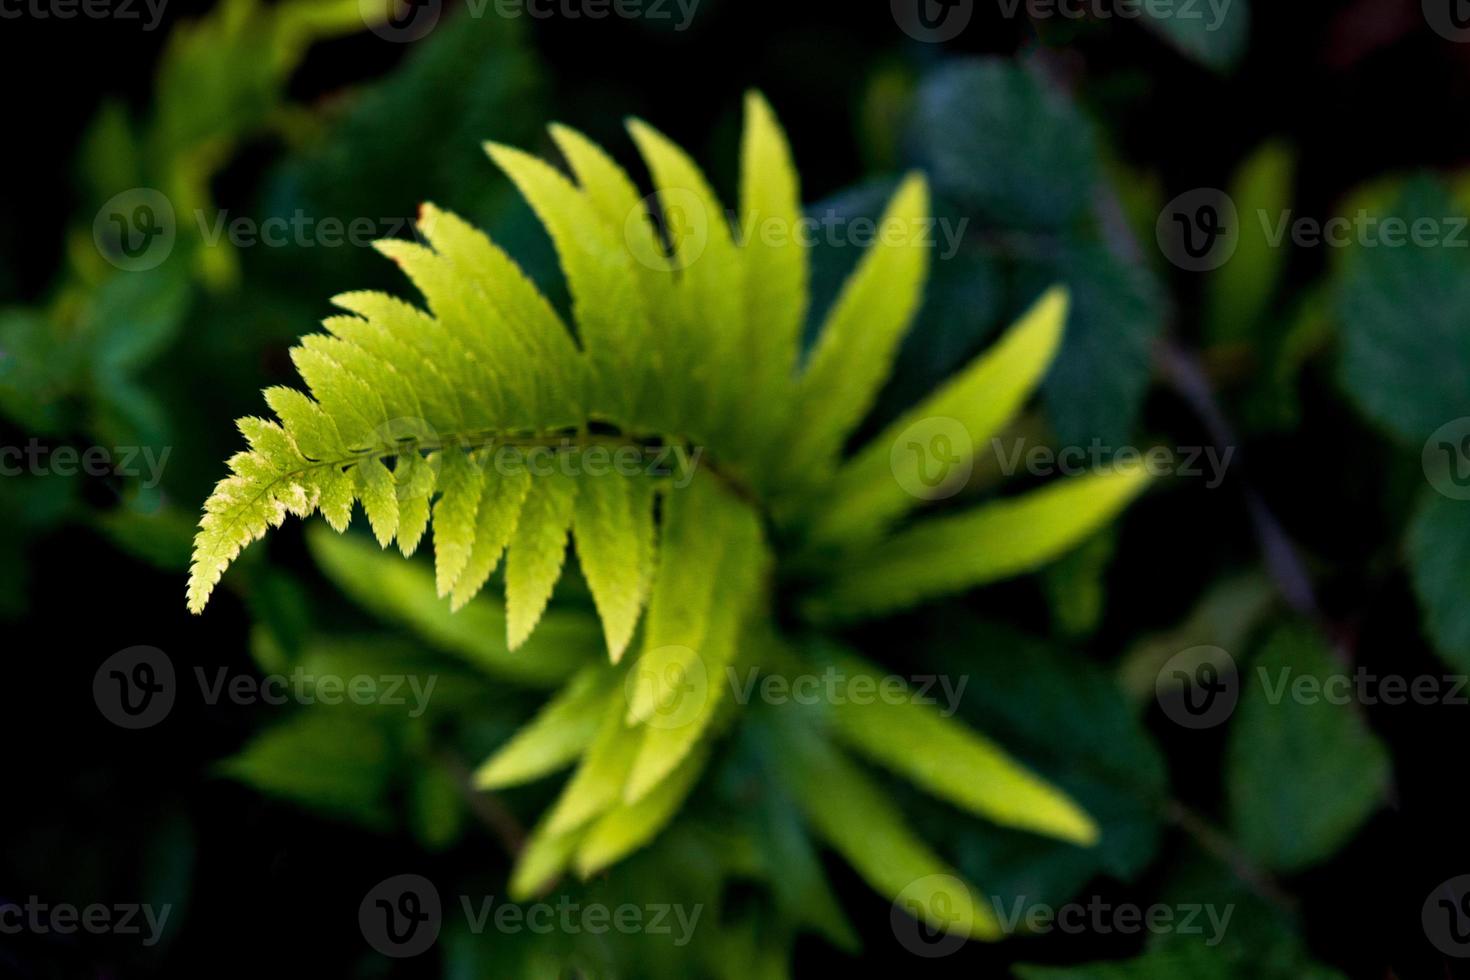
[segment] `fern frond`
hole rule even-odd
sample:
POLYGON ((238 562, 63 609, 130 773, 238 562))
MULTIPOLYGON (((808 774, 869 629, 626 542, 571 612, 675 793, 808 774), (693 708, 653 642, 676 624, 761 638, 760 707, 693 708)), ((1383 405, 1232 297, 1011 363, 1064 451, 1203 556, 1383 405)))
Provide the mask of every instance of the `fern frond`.
MULTIPOLYGON (((805 364, 798 355, 810 279, 797 176, 785 136, 763 98, 749 95, 734 222, 688 154, 642 121, 628 127, 656 188, 648 197, 606 151, 565 126, 550 131, 572 173, 498 143, 484 147, 547 228, 572 300, 567 323, 511 257, 466 221, 426 203, 417 221, 421 240, 378 243, 418 289, 427 310, 377 292, 348 292, 332 300, 341 311, 291 351, 304 388, 272 387, 264 395, 277 420, 240 419, 246 445, 206 503, 195 545, 187 602, 198 613, 238 552, 289 516, 320 512, 335 531, 345 530, 359 501, 377 543, 411 556, 430 535, 434 569, 381 556, 369 546, 312 530, 309 540, 325 572, 366 605, 495 672, 562 691, 476 774, 481 787, 506 786, 576 767, 516 864, 512 894, 531 895, 569 868, 591 875, 651 840, 680 807, 709 759, 712 739, 741 709, 726 691, 731 665, 787 656, 772 615, 778 544, 818 563, 801 569, 804 594, 791 604, 812 622, 868 617, 1036 568, 1081 542, 1136 496, 1146 481, 1138 470, 1078 478, 956 515, 893 528, 919 500, 908 492, 919 464, 891 453, 910 425, 942 416, 979 444, 1016 414, 1047 371, 1060 342, 1068 304, 1064 292, 1049 292, 1000 342, 847 461, 842 449, 870 411, 921 299, 928 268, 929 191, 922 176, 907 176, 888 205, 875 240, 831 309, 805 364), (550 603, 571 547, 597 614, 566 618, 550 603), (593 668, 567 651, 593 644, 599 624, 608 660, 593 668), (505 604, 480 595, 503 565, 505 604)), ((886 705, 836 710, 823 731, 792 729, 788 789, 813 828, 877 888, 893 895, 915 880, 971 916, 965 933, 993 938, 997 924, 831 738, 988 820, 1085 844, 1096 832, 1086 813, 979 736, 928 711, 886 705)))

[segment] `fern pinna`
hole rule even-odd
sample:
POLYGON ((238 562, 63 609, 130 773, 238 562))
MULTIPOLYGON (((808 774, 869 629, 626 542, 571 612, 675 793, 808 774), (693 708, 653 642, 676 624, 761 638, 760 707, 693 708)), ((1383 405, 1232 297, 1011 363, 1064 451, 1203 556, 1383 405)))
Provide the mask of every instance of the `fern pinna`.
MULTIPOLYGON (((980 445, 1018 412, 1056 354, 1067 312, 1066 295, 1050 291, 984 355, 850 457, 843 446, 872 406, 921 297, 930 255, 923 236, 930 202, 922 176, 904 179, 809 353, 801 352, 809 276, 798 185, 786 140, 765 101, 747 98, 738 209, 732 221, 689 156, 645 123, 629 125, 657 189, 648 200, 608 154, 575 131, 555 125, 550 133, 573 174, 501 144, 485 147, 549 230, 570 292, 574 331, 505 252, 465 222, 428 204, 420 212, 421 243, 393 239, 378 244, 424 295, 428 312, 381 293, 348 293, 333 300, 345 312, 291 351, 309 394, 282 386, 264 392, 276 420, 240 419, 247 444, 207 502, 195 545, 187 602, 197 613, 239 550, 291 515, 321 514, 340 532, 360 501, 377 542, 411 555, 432 527, 436 591, 456 610, 476 596, 503 560, 509 647, 530 637, 561 575, 569 536, 602 624, 610 663, 580 673, 479 772, 484 788, 528 781, 575 764, 575 772, 521 855, 512 890, 530 895, 570 868, 590 875, 648 842, 674 815, 700 775, 714 734, 739 711, 723 680, 738 664, 789 672, 836 664, 844 684, 874 683, 878 669, 818 638, 817 624, 858 620, 1033 569, 1066 551, 1111 519, 1145 484, 1137 468, 1090 475, 944 516, 911 518, 919 455, 890 450, 913 425, 942 418, 980 445), (801 566, 800 632, 778 634, 772 615, 775 573, 789 560, 801 566), (671 453, 694 466, 684 480, 664 466, 609 466, 620 452, 641 460, 671 453)), ((1098 832, 1086 813, 983 738, 924 704, 835 699, 825 712, 789 712, 785 778, 814 831, 883 893, 900 894, 936 926, 987 938, 1000 934, 995 917, 921 839, 847 751, 855 752, 986 819, 1087 846, 1098 832)))

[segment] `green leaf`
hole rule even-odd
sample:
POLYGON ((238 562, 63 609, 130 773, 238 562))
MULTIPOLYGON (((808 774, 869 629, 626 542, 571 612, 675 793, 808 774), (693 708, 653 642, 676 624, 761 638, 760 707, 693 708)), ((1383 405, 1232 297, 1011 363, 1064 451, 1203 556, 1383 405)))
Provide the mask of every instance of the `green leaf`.
POLYGON ((1001 930, 990 908, 980 900, 980 893, 962 880, 912 832, 888 797, 852 763, 810 731, 790 723, 783 728, 789 763, 779 771, 789 792, 793 795, 816 834, 842 855, 875 890, 896 901, 901 899, 907 912, 923 918, 931 927, 983 939, 1000 939, 1001 930))
POLYGON ((1267 867, 1285 871, 1299 870, 1323 860, 1339 848, 1383 801, 1389 774, 1389 755, 1352 705, 1335 703, 1322 695, 1311 701, 1294 697, 1292 684, 1302 677, 1324 682, 1348 669, 1334 662, 1320 637, 1305 626, 1291 626, 1275 632, 1253 664, 1256 683, 1247 686, 1232 726, 1226 761, 1226 779, 1232 826, 1240 846, 1267 867))
POLYGON ((435 562, 435 591, 438 596, 448 596, 470 560, 476 534, 476 520, 485 484, 485 468, 474 464, 469 455, 456 449, 438 454, 436 460, 441 468, 440 484, 442 492, 433 509, 435 562))
POLYGON ((653 492, 651 479, 612 473, 585 481, 575 503, 573 526, 579 560, 603 622, 609 656, 614 663, 619 661, 628 645, 646 599, 653 574, 653 492))
POLYGON ((1014 499, 990 503, 956 516, 927 519, 855 556, 809 601, 812 613, 822 618, 847 619, 903 608, 929 599, 1034 570, 1075 547, 1118 514, 1146 485, 1149 477, 1141 465, 1065 480, 1014 499))
POLYGON ((507 544, 515 533, 523 506, 531 486, 531 476, 525 468, 512 468, 503 473, 495 472, 487 454, 476 459, 474 465, 486 467, 485 484, 476 519, 475 541, 468 561, 455 583, 452 593, 451 608, 456 611, 474 598, 497 566, 507 544))
POLYGON ((897 345, 916 312, 930 257, 923 241, 924 222, 930 214, 927 187, 922 177, 911 176, 901 184, 881 222, 878 241, 865 255, 826 320, 800 380, 783 461, 790 472, 801 473, 810 467, 821 473, 834 464, 843 442, 870 408, 890 370, 897 345))
POLYGON ((1470 591, 1470 503, 1437 495, 1426 498, 1409 530, 1407 546, 1415 590, 1425 615, 1427 630, 1440 654, 1459 669, 1470 670, 1470 607, 1465 600, 1470 591))
POLYGON ((1030 230, 1059 230, 1074 225, 1089 212, 1099 171, 1089 123, 1066 98, 1044 83, 1038 71, 998 58, 960 60, 928 75, 920 87, 913 113, 911 140, 918 162, 931 175, 936 194, 953 201, 984 223, 1030 230))
MULTIPOLYGON (((1460 249, 1438 246, 1419 247, 1409 239, 1400 247, 1355 247, 1348 252, 1337 291, 1337 308, 1343 335, 1341 380, 1344 390, 1366 415, 1404 443, 1417 447, 1445 423, 1464 415, 1470 400, 1470 281, 1460 249)), ((1388 212, 1409 224, 1428 218, 1438 228, 1463 212, 1438 182, 1425 178, 1412 183, 1388 212)))
POLYGON ((945 716, 933 704, 921 703, 907 687, 899 693, 896 680, 884 677, 857 658, 837 654, 834 660, 845 689, 844 696, 834 702, 830 714, 835 735, 850 747, 939 797, 994 822, 1086 846, 1096 843, 1098 830, 1094 821, 1067 796, 1026 769, 989 740, 945 716), (857 683, 870 692, 890 690, 882 699, 852 694, 857 683))
POLYGON ((437 597, 431 572, 422 565, 384 554, 365 542, 318 527, 307 530, 307 544, 320 569, 348 596, 375 615, 408 628, 432 646, 460 658, 492 674, 533 687, 556 687, 586 664, 597 641, 598 626, 591 618, 566 611, 549 616, 535 636, 520 650, 512 653, 505 644, 506 616, 500 604, 484 595, 453 614, 437 597))
POLYGON ((562 572, 578 486, 575 480, 554 470, 550 475, 536 478, 531 486, 518 525, 509 545, 506 562, 506 598, 508 618, 508 642, 512 651, 521 646, 531 634, 542 615, 562 572))
POLYGON ((968 443, 954 446, 949 465, 965 468, 973 461, 975 450, 1013 417, 1049 367, 1060 344, 1067 313, 1066 292, 1055 289, 1047 294, 993 346, 934 394, 892 423, 839 471, 831 492, 834 499, 823 499, 814 534, 818 539, 852 541, 877 537, 887 525, 921 500, 911 490, 921 485, 920 476, 929 456, 903 451, 900 440, 915 427, 931 420, 957 423, 944 429, 967 437, 968 443))
POLYGON ((1163 331, 1165 306, 1160 286, 1148 270, 1116 254, 1103 242, 1085 238, 1060 246, 1043 259, 1023 262, 1021 296, 1035 296, 1061 282, 1068 289, 1071 303, 1065 342, 1043 385, 1047 413, 1060 445, 1088 447, 1095 438, 1110 446, 1129 445, 1151 379, 1155 343, 1163 331))
POLYGON ((268 794, 379 830, 389 829, 393 822, 390 794, 397 754, 384 728, 372 719, 350 710, 315 710, 302 713, 257 735, 239 754, 219 764, 220 773, 268 794))
POLYGON ((788 408, 801 333, 806 316, 809 290, 809 250, 796 234, 802 217, 799 181, 787 140, 766 100, 753 91, 745 99, 746 120, 741 149, 740 227, 743 237, 745 307, 744 316, 749 334, 744 359, 751 373, 750 390, 755 393, 753 408, 763 416, 756 430, 769 431, 780 422, 788 408))
POLYGON ((575 869, 584 878, 594 875, 650 842, 673 818, 683 804, 705 766, 708 751, 698 751, 684 758, 675 770, 635 802, 621 803, 598 818, 588 829, 578 846, 575 857, 575 869))
POLYGON ((515 733, 514 737, 483 763, 474 775, 474 785, 480 789, 491 790, 516 785, 538 779, 574 762, 591 744, 601 725, 601 710, 607 703, 617 676, 598 663, 579 672, 546 704, 532 721, 515 733))
MULTIPOLYGON (((757 319, 748 319, 743 301, 745 269, 721 205, 701 171, 681 148, 645 123, 635 119, 627 126, 654 179, 671 251, 670 262, 680 277, 680 288, 675 292, 677 316, 682 321, 682 334, 693 355, 690 378, 700 391, 685 425, 687 430, 715 437, 728 433, 746 394, 744 383, 757 364, 765 365, 767 354, 754 330, 764 325, 757 319)), ((722 441, 734 448, 727 434, 722 441)))
POLYGON ((757 640, 742 632, 757 600, 767 571, 768 556, 757 517, 746 505, 718 489, 712 499, 717 517, 702 532, 722 534, 723 539, 715 582, 719 584, 695 647, 664 646, 651 649, 633 666, 638 683, 629 704, 629 718, 642 718, 644 725, 640 747, 623 793, 628 804, 639 801, 670 777, 704 739, 725 704, 726 672, 737 656, 742 643, 754 646, 757 640))
POLYGON ((625 706, 622 692, 618 691, 606 697, 598 715, 599 727, 573 775, 547 817, 543 831, 549 835, 562 836, 585 828, 592 820, 618 805, 638 748, 638 742, 623 721, 625 706))
POLYGON ((1108 672, 1073 651, 1018 632, 943 609, 925 615, 910 642, 926 652, 926 667, 951 686, 935 685, 927 692, 954 713, 955 724, 966 723, 1073 800, 1089 815, 1101 831, 1096 845, 1085 848, 983 822, 917 795, 906 807, 925 839, 949 841, 958 868, 1009 907, 1018 897, 1028 903, 1062 904, 1099 875, 1127 882, 1136 878, 1155 856, 1161 833, 1160 825, 1169 790, 1164 757, 1108 672))
POLYGON ((588 197, 549 164, 515 148, 487 142, 485 151, 515 184, 545 226, 555 245, 571 295, 580 338, 589 356, 594 375, 588 409, 598 416, 613 418, 637 418, 644 387, 632 355, 638 345, 638 333, 645 316, 642 295, 636 287, 630 254, 597 215, 588 197))
POLYGON ((1231 0, 1223 4, 1202 4, 1193 8, 1177 5, 1166 6, 1144 3, 1138 8, 1144 13, 1143 24, 1187 56, 1216 71, 1224 71, 1233 67, 1241 60, 1248 46, 1251 18, 1250 0, 1231 0))
POLYGON ((1206 280, 1206 316, 1208 336, 1216 343, 1241 342, 1260 335, 1262 323, 1281 281, 1286 265, 1288 240, 1270 242, 1276 222, 1290 218, 1295 162, 1291 149, 1279 143, 1268 143, 1253 153, 1239 168, 1228 191, 1237 208, 1240 224, 1237 248, 1229 261, 1206 280))

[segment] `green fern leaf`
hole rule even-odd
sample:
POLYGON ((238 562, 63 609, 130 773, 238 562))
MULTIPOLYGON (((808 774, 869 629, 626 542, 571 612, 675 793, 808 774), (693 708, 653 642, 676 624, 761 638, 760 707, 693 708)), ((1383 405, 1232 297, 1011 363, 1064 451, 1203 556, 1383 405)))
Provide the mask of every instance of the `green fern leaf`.
POLYGON ((922 485, 919 478, 930 447, 920 444, 914 452, 899 444, 905 434, 927 420, 947 420, 964 433, 969 445, 952 446, 948 464, 967 472, 976 449, 1008 422, 1039 383, 1059 349, 1068 306, 1065 290, 1055 289, 1047 293, 997 343, 933 395, 890 425, 839 471, 831 487, 831 497, 814 516, 813 539, 820 542, 844 541, 850 543, 878 538, 892 522, 921 500, 909 490, 922 485))
POLYGON ((610 474, 605 477, 586 480, 575 502, 573 525, 579 561, 604 624, 609 655, 614 664, 620 660, 631 639, 652 578, 654 551, 652 508, 653 485, 650 479, 610 474))
POLYGON ((783 451, 788 472, 811 480, 815 474, 825 474, 835 463, 842 444, 868 411, 888 374, 899 342, 917 310, 930 259, 921 234, 930 209, 927 187, 922 177, 911 176, 902 183, 880 222, 878 241, 865 255, 830 312, 800 380, 783 451))
POLYGON ((906 913, 915 914, 933 928, 988 939, 998 939, 1002 932, 993 912, 978 900, 980 895, 913 833, 886 794, 854 765, 816 735, 790 723, 783 730, 783 744, 792 765, 781 769, 788 789, 819 837, 843 856, 875 890, 902 904, 906 913))
POLYGON ((528 782, 554 772, 578 759, 593 741, 601 725, 601 710, 608 702, 615 676, 600 667, 591 666, 578 673, 538 714, 533 720, 515 734, 510 741, 482 764, 475 774, 474 783, 480 789, 496 789, 528 782))
POLYGON ((618 691, 607 698, 602 706, 598 730, 572 777, 551 810, 545 825, 545 832, 554 835, 562 835, 580 829, 596 817, 617 805, 637 750, 637 740, 632 738, 623 720, 624 708, 622 692, 618 691))
POLYGON ((544 611, 562 571, 578 488, 577 482, 559 471, 552 471, 549 475, 535 478, 526 499, 523 511, 508 549, 506 572, 506 595, 508 619, 508 641, 512 650, 520 647, 531 634, 544 611))
POLYGON ((1142 465, 1065 480, 1017 498, 983 505, 961 515, 926 520, 859 553, 810 601, 809 614, 824 620, 860 618, 910 606, 932 598, 1027 572, 1055 559, 1082 542, 1111 519, 1145 488, 1149 477, 1142 465))
MULTIPOLYGON (((1062 839, 1086 846, 1097 843, 1098 827, 1075 803, 1012 760, 996 746, 914 697, 885 698, 882 702, 849 696, 834 699, 831 717, 834 734, 848 746, 942 798, 997 823, 1062 839)), ((854 656, 841 656, 836 661, 844 686, 861 679, 874 691, 887 681, 854 656)))
POLYGON ((632 803, 622 803, 602 815, 588 829, 575 850, 574 865, 580 877, 587 878, 610 866, 651 841, 675 815, 692 789, 707 760, 707 749, 687 757, 668 778, 660 782, 655 789, 632 803))
MULTIPOLYGON (((562 793, 525 848, 511 882, 514 895, 534 894, 572 866, 589 875, 645 844, 678 811, 710 756, 713 738, 741 709, 725 692, 731 664, 789 658, 776 629, 769 573, 787 549, 796 556, 794 613, 814 622, 874 615, 1038 567, 1085 539, 1142 489, 1137 471, 1090 476, 893 532, 915 499, 904 490, 916 464, 894 458, 891 447, 916 420, 952 418, 975 444, 1017 413, 1054 358, 1066 315, 1065 295, 1051 292, 987 353, 847 461, 842 448, 870 410, 920 300, 928 269, 928 191, 922 176, 907 177, 888 206, 878 236, 828 314, 809 359, 797 363, 810 279, 797 177, 786 138, 764 100, 748 96, 735 229, 703 173, 681 149, 641 121, 628 126, 656 187, 648 199, 604 150, 565 126, 551 131, 576 180, 520 150, 489 143, 485 147, 550 233, 573 304, 568 324, 498 245, 453 214, 425 204, 417 226, 423 240, 378 243, 421 293, 427 311, 378 292, 343 293, 331 301, 341 310, 291 351, 305 390, 269 388, 265 399, 279 421, 241 419, 246 444, 204 506, 187 589, 190 610, 201 611, 230 561, 271 527, 318 511, 340 533, 360 500, 377 543, 411 554, 432 534, 433 569, 380 554, 365 543, 313 530, 307 539, 325 573, 368 608, 487 671, 561 692, 479 771, 481 786, 506 786, 577 764, 562 793), (571 540, 597 619, 550 606, 571 540), (505 604, 480 593, 504 560, 505 604), (586 667, 599 630, 611 664, 586 667), (683 462, 681 472, 658 471, 650 453, 683 462), (635 642, 639 655, 629 671, 616 665, 635 642)), ((928 713, 891 712, 839 710, 829 722, 836 737, 943 798, 1000 822, 1084 843, 1095 832, 1085 813, 978 736, 928 713), (917 743, 955 764, 941 772, 911 747, 917 743)), ((814 733, 793 735, 793 793, 813 827, 881 891, 901 894, 911 880, 948 873, 858 769, 814 733)), ((993 937, 996 927, 963 887, 940 883, 922 897, 949 899, 973 915, 965 933, 993 937)))

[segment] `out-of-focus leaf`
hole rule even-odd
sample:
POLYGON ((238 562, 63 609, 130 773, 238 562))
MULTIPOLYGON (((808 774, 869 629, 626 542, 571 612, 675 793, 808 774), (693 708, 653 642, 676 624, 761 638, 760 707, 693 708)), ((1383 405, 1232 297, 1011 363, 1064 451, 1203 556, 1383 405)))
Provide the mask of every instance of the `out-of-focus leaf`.
POLYGON ((187 569, 195 524, 182 510, 167 506, 153 513, 143 512, 126 506, 95 515, 94 523, 114 544, 136 557, 161 569, 176 571, 187 569))
POLYGON ((1109 528, 1043 571, 1041 581, 1051 608, 1055 627, 1061 635, 1068 637, 1083 637, 1093 632, 1100 623, 1106 605, 1105 575, 1114 553, 1116 534, 1109 528))
POLYGON ((1088 215, 1097 178, 1097 158, 1089 124, 1067 100, 1049 88, 1032 69, 1001 59, 976 59, 955 63, 930 74, 919 88, 909 140, 919 164, 931 173, 936 194, 948 198, 985 223, 1036 231, 1068 229, 1088 215))
POLYGON ((832 620, 861 618, 906 607, 1035 570, 1060 557, 1109 522, 1148 485, 1149 476, 1142 466, 1115 467, 1111 470, 1059 481, 1018 497, 987 503, 952 516, 930 517, 861 552, 807 603, 810 614, 832 620))
POLYGON ((1199 646, 1214 646, 1230 651, 1242 652, 1249 637, 1277 601, 1278 594, 1272 582, 1263 573, 1248 573, 1226 579, 1211 587, 1179 625, 1160 633, 1143 637, 1125 653, 1118 669, 1120 686, 1135 703, 1145 705, 1155 696, 1157 675, 1171 657, 1184 650, 1199 646))
MULTIPOLYGON (((935 252, 918 315, 901 343, 891 376, 881 392, 871 421, 882 424, 908 409, 984 349, 984 344, 998 327, 1004 291, 997 260, 989 252, 966 242, 966 233, 974 222, 938 197, 934 203, 936 222, 933 236, 935 252)), ((861 252, 842 237, 841 230, 860 220, 877 221, 897 182, 878 180, 861 184, 808 207, 807 219, 819 223, 811 248, 812 298, 805 335, 809 346, 841 286, 852 271, 861 252)))
POLYGON ((905 910, 934 928, 978 938, 998 939, 1001 931, 993 912, 975 888, 960 879, 909 827, 902 815, 876 783, 797 719, 784 723, 784 741, 790 762, 781 771, 787 789, 797 801, 814 833, 841 854, 877 892, 905 904, 905 910))
POLYGON ((1240 226, 1235 254, 1207 280, 1206 314, 1208 335, 1215 342, 1241 342, 1260 332, 1260 322, 1281 280, 1290 246, 1290 237, 1272 242, 1278 224, 1290 218, 1295 157, 1289 147, 1271 142, 1255 152, 1238 170, 1228 191, 1238 211, 1240 226))
POLYGON ((1435 494, 1426 499, 1410 527, 1407 546, 1415 590, 1425 614, 1428 633, 1442 656, 1461 670, 1470 670, 1470 534, 1470 501, 1458 500, 1435 494))
POLYGON ((1158 839, 1161 808, 1169 790, 1162 756, 1109 675, 1084 659, 1012 630, 956 615, 933 616, 915 640, 932 653, 926 658, 941 681, 948 681, 961 718, 1074 799, 1098 825, 1101 835, 1095 847, 1081 848, 968 820, 960 822, 933 808, 917 807, 925 838, 952 840, 958 866, 989 893, 1008 903, 1021 896, 1030 902, 1062 903, 1093 876, 1103 874, 1127 881, 1135 877, 1153 857, 1158 839))
POLYGON ((90 352, 99 373, 133 371, 151 359, 174 338, 181 325, 189 298, 188 282, 175 266, 166 264, 145 272, 130 272, 112 276, 93 294, 89 320, 92 346, 90 352))
POLYGON ((220 773, 270 795, 380 831, 392 827, 393 815, 390 790, 398 757, 391 739, 381 724, 358 712, 342 710, 306 710, 256 736, 239 754, 219 764, 220 773))
POLYGON ((599 651, 601 632, 593 617, 562 610, 548 614, 534 636, 520 649, 511 653, 506 642, 506 619, 503 605, 484 593, 454 614, 436 593, 431 569, 382 551, 367 542, 318 526, 308 530, 307 541, 321 569, 346 593, 370 612, 407 627, 437 648, 463 658, 487 671, 533 687, 556 687, 599 651))
POLYGON ((835 736, 848 746, 935 795, 998 824, 1087 846, 1096 843, 1098 831, 1094 821, 1071 800, 1022 766, 991 741, 944 715, 936 705, 922 702, 911 689, 877 698, 876 692, 894 685, 856 657, 835 654, 831 657, 843 682, 840 696, 834 698, 830 716, 835 736))
POLYGON ((1158 5, 1144 2, 1139 8, 1144 14, 1142 23, 1187 56, 1216 71, 1224 71, 1235 66, 1244 54, 1248 44, 1251 20, 1250 0, 1227 0, 1223 3, 1178 4, 1158 5))
POLYGON ((464 827, 466 811, 460 788, 453 773, 444 766, 420 762, 415 770, 410 789, 409 816, 415 836, 430 850, 441 850, 454 843, 464 827))
MULTIPOLYGON (((1445 423, 1465 415, 1470 399, 1470 266, 1461 247, 1415 245, 1408 233, 1400 247, 1359 247, 1350 250, 1336 296, 1343 337, 1341 381, 1349 396, 1367 416, 1407 444, 1418 446, 1445 423)), ((1406 189, 1391 212, 1411 229, 1416 221, 1427 219, 1436 233, 1447 238, 1462 213, 1441 184, 1422 178, 1406 189)))
POLYGON ((1272 869, 1295 870, 1314 864, 1336 851, 1383 801, 1389 774, 1388 753, 1350 704, 1333 703, 1320 687, 1314 699, 1294 697, 1292 684, 1306 676, 1324 683, 1345 670, 1333 661, 1321 638, 1305 626, 1290 626, 1275 632, 1258 657, 1232 726, 1226 762, 1226 780, 1232 826, 1241 847, 1272 869))
POLYGON ((573 762, 593 740, 601 720, 600 709, 606 704, 611 685, 618 682, 619 675, 599 663, 584 668, 542 709, 538 715, 484 763, 475 774, 475 786, 484 789, 493 789, 522 783, 550 773, 573 762))
POLYGON ((1022 295, 1028 302, 1056 283, 1068 287, 1071 305, 1063 347, 1044 384, 1047 412, 1060 445, 1088 447, 1094 438, 1112 447, 1127 445, 1150 380, 1154 343, 1163 329, 1164 307, 1158 284, 1146 269, 1123 260, 1102 243, 1084 240, 1060 246, 1044 259, 1025 263, 1021 269, 1022 295))

